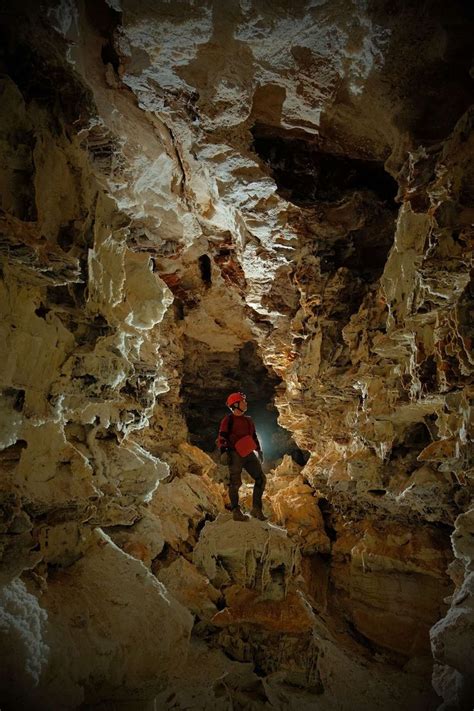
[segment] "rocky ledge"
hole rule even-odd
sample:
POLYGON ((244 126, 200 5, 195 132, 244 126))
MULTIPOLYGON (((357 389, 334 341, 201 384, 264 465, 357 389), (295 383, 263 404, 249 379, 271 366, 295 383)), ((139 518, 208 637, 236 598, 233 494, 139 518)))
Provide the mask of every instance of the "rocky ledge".
MULTIPOLYGON (((472 711, 473 703, 473 486, 472 447, 474 147, 472 95, 472 11, 465 3, 301 2, 155 0, 54 0, 43 2, 5 2, 0 11, 0 382, 0 684, 2 709, 271 709, 472 711), (227 393, 244 388, 266 453, 265 521, 234 522, 229 515, 225 470, 212 455, 227 393)), ((250 508, 251 483, 243 482, 242 506, 250 508)))

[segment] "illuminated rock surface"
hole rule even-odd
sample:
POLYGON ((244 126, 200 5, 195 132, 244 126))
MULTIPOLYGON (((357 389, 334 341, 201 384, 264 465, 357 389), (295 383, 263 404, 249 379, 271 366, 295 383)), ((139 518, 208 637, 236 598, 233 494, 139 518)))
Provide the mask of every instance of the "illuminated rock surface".
MULTIPOLYGON (((474 703, 472 401, 474 154, 471 65, 473 17, 465 4, 370 3, 229 1, 106 0, 80 3, 61 0, 44 4, 7 2, 1 18, 0 111, 0 623, 1 709, 229 709, 416 710, 471 711, 474 703), (212 455, 227 393, 246 391, 266 456, 265 521, 233 522, 227 509, 226 471, 212 455)), ((251 482, 245 476, 240 499, 250 509, 251 482)))

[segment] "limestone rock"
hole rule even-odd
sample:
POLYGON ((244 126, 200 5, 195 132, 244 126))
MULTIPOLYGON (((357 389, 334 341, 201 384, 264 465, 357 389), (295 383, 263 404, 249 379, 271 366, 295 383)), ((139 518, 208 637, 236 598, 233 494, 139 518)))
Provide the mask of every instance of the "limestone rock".
POLYGON ((452 598, 450 608, 444 618, 439 620, 432 628, 430 633, 433 656, 438 663, 433 672, 433 684, 436 691, 445 700, 440 709, 460 708, 466 710, 471 707, 474 699, 473 672, 474 596, 474 576, 473 572, 474 548, 472 541, 472 533, 474 521, 474 511, 471 509, 465 514, 458 517, 452 538, 455 555, 464 563, 465 577, 461 585, 452 598))
POLYGON ((197 568, 183 557, 179 557, 167 567, 160 570, 157 577, 164 584, 166 588, 182 605, 201 618, 209 618, 216 614, 217 610, 216 605, 220 597, 220 593, 210 583, 207 578, 198 572, 197 568))
POLYGON ((221 711, 227 711, 236 698, 245 707, 259 709, 266 699, 262 680, 253 672, 251 663, 243 663, 232 660, 221 651, 217 649, 210 649, 204 642, 197 640, 192 640, 190 646, 185 673, 176 670, 170 687, 156 697, 156 705, 173 704, 179 708, 190 707, 199 711, 206 711, 211 707, 221 711))
POLYGON ((311 631, 313 626, 313 615, 308 605, 300 593, 289 593, 284 600, 265 599, 258 591, 250 590, 236 586, 232 586, 225 591, 226 607, 221 611, 217 612, 212 619, 212 623, 219 627, 234 625, 249 625, 262 627, 267 630, 280 632, 291 635, 311 631))
POLYGON ((123 549, 125 553, 141 560, 146 566, 150 568, 153 560, 161 553, 165 544, 162 525, 159 519, 152 515, 147 511, 143 511, 144 515, 130 526, 124 526, 110 527, 106 529, 107 533, 118 546, 123 549))
POLYGON ((449 551, 441 549, 439 536, 434 533, 412 530, 400 531, 394 527, 379 531, 369 527, 364 530, 352 531, 340 536, 333 547, 334 563, 331 575, 333 582, 338 590, 339 603, 351 619, 357 630, 381 648, 389 649, 411 656, 425 655, 429 650, 429 630, 432 624, 444 611, 443 599, 450 591, 450 582, 446 578, 445 572, 449 558, 449 551))
POLYGON ((164 540, 173 548, 179 548, 180 544, 193 537, 193 530, 201 522, 206 519, 206 513, 216 515, 223 504, 221 491, 215 483, 206 476, 200 476, 193 474, 189 474, 182 477, 177 477, 158 488, 150 503, 150 512, 160 521, 164 540))
POLYGON ((426 643, 430 625, 436 665, 434 685, 448 705, 472 707, 471 671, 466 662, 472 637, 470 521, 472 502, 472 250, 473 198, 472 19, 462 3, 402 3, 395 13, 378 3, 285 3, 112 0, 98 4, 61 1, 52 5, 8 2, 2 16, 0 151, 0 550, 8 671, 13 678, 12 707, 122 704, 260 708, 434 708, 426 643), (258 412, 270 407, 288 433, 274 459, 291 449, 305 469, 284 462, 276 475, 269 471, 266 508, 288 531, 267 522, 235 523, 224 513, 225 494, 210 456, 229 387, 247 390, 258 412), (170 597, 142 562, 164 577, 201 617, 193 631, 220 651, 189 642, 190 616, 170 597), (204 594, 212 582, 227 606, 216 613, 204 594), (171 668, 188 650, 196 671, 186 676, 171 668), (450 562, 448 539, 455 522, 456 563, 450 562), (193 585, 176 589, 187 570, 193 585), (209 687, 197 657, 209 664, 209 687), (122 551, 102 536, 106 526, 122 551))
MULTIPOLYGON (((292 475, 281 476, 288 469, 289 463, 283 461, 275 471, 275 476, 269 476, 266 497, 275 513, 276 522, 287 530, 291 538, 300 542, 302 554, 310 554, 315 552, 328 553, 330 549, 330 541, 325 531, 323 518, 318 505, 318 499, 313 489, 303 481, 303 477, 299 472, 292 475)), ((288 461, 288 455, 285 455, 288 461)))
POLYGON ((1 688, 3 699, 13 706, 14 702, 33 704, 34 690, 47 666, 50 650, 46 639, 47 613, 40 606, 37 598, 28 592, 23 582, 17 578, 8 585, 2 586, 0 594, 0 629, 2 665, 1 688))
POLYGON ((277 600, 285 598, 292 579, 298 569, 299 557, 297 548, 291 541, 284 530, 269 523, 262 523, 252 519, 243 523, 233 521, 229 515, 222 514, 214 522, 206 524, 194 549, 193 559, 198 568, 202 570, 213 584, 218 587, 232 581, 244 587, 258 590, 263 599, 267 598, 277 600))
MULTIPOLYGON (((140 698, 151 698, 173 668, 182 663, 192 623, 189 613, 166 593, 165 588, 137 561, 121 552, 103 534, 97 533, 85 555, 73 565, 50 576, 43 594, 25 593, 18 598, 16 605, 38 605, 38 623, 31 631, 30 650, 38 649, 39 660, 31 663, 32 673, 25 686, 4 690, 10 704, 17 693, 18 702, 33 699, 37 708, 50 708, 52 703, 63 708, 74 708, 84 701, 88 703, 114 697, 123 698, 123 693, 140 698), (157 632, 160 640, 157 647, 157 632)), ((1 650, 4 662, 12 655, 7 636, 1 650)), ((20 583, 12 583, 4 595, 9 610, 11 596, 20 583)), ((15 646, 24 643, 25 633, 18 628, 13 638, 15 646)))

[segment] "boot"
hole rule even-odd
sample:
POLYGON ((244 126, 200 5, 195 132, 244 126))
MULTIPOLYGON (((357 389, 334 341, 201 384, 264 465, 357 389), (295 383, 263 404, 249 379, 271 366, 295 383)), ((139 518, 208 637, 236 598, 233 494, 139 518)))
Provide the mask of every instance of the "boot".
POLYGON ((252 510, 251 511, 251 516, 259 520, 263 521, 267 520, 267 518, 264 514, 261 506, 253 506, 252 510))
POLYGON ((240 521, 245 522, 243 521, 248 521, 249 519, 248 515, 243 513, 239 507, 232 509, 233 520, 236 521, 240 521))

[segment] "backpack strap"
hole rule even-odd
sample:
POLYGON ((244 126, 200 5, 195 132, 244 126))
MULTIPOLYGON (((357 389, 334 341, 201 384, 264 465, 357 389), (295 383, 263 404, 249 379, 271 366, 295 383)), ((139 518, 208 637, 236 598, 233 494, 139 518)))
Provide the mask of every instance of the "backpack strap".
POLYGON ((230 447, 229 438, 229 437, 232 431, 233 425, 233 416, 231 415, 227 415, 226 421, 227 429, 223 430, 220 431, 220 435, 225 439, 226 439, 230 447))

